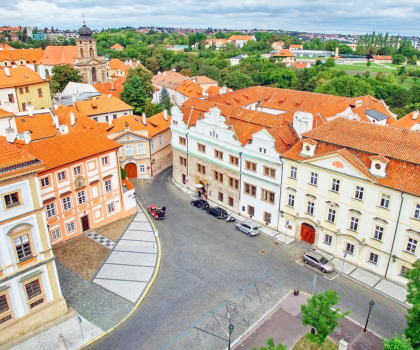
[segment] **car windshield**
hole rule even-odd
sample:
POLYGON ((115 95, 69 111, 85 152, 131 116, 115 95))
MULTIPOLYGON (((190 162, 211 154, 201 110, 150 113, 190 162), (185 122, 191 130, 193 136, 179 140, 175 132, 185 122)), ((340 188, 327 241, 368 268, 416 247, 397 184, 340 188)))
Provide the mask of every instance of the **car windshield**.
POLYGON ((323 257, 320 259, 321 263, 321 264, 325 264, 329 262, 328 261, 325 257, 323 257))
POLYGON ((254 227, 251 229, 255 230, 258 230, 258 227, 254 227))

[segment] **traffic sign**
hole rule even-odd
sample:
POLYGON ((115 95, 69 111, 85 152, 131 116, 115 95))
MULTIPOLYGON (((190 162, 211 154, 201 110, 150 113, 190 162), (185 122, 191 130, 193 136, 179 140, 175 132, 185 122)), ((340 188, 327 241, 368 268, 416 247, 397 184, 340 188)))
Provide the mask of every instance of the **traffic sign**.
POLYGON ((344 252, 344 258, 348 257, 347 256, 347 252, 344 252))

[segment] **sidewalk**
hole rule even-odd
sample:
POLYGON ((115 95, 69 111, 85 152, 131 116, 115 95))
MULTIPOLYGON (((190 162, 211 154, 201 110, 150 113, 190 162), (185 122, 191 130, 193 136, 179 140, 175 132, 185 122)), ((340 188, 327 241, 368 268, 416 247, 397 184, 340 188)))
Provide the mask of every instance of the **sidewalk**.
MULTIPOLYGON (((318 249, 315 249, 334 263, 337 273, 358 283, 406 307, 410 307, 406 302, 407 289, 403 286, 383 278, 371 272, 346 262, 345 261, 343 266, 343 260, 332 256, 318 249)), ((293 247, 301 256, 308 248, 308 244, 305 242, 298 242, 293 238, 285 234, 268 227, 264 226, 260 223, 253 220, 231 212, 228 214, 235 217, 238 222, 247 221, 255 222, 260 228, 260 232, 274 241, 286 246, 293 247)), ((192 189, 187 190, 186 186, 179 185, 172 180, 173 185, 177 187, 179 190, 193 198, 198 199, 197 194, 192 189)), ((208 199, 209 206, 218 206, 220 205, 209 200, 208 199)), ((225 208, 229 213, 229 208, 225 208)))

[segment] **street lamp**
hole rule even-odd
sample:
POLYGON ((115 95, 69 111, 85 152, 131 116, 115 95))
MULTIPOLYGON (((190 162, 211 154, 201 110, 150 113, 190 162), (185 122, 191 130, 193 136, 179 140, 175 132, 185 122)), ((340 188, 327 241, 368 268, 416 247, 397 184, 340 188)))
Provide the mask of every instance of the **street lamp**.
POLYGON ((230 350, 231 340, 231 336, 234 329, 234 327, 231 323, 229 326, 229 341, 228 350, 230 350))
POLYGON ((364 329, 365 334, 367 330, 367 327, 369 319, 370 313, 372 308, 375 304, 374 301, 370 301, 369 304, 369 311, 367 316, 366 323, 364 329))

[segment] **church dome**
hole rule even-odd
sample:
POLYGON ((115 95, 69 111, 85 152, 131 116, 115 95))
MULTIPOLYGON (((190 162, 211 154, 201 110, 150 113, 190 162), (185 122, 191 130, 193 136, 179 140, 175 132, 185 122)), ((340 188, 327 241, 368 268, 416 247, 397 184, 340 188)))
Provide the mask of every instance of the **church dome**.
POLYGON ((91 29, 84 24, 83 27, 81 27, 78 31, 79 36, 80 34, 80 39, 91 39, 92 31, 91 29))

